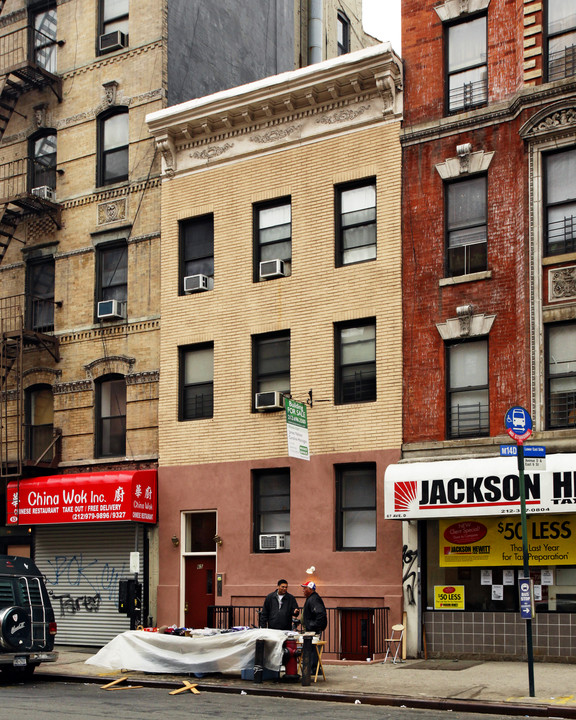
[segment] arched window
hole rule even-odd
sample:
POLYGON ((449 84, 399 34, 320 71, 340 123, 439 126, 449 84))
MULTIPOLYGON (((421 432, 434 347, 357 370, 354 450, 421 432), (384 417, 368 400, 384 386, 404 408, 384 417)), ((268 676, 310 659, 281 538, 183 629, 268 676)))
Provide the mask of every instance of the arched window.
POLYGON ((39 461, 44 462, 52 461, 55 449, 51 446, 53 439, 53 432, 54 412, 52 388, 48 385, 36 385, 26 389, 25 404, 26 432, 25 439, 25 454, 27 459, 33 462, 39 461))
POLYGON ((124 456, 126 452, 126 382, 124 377, 120 375, 106 375, 99 380, 96 385, 96 457, 113 457, 124 456))
POLYGON ((98 182, 100 186, 124 181, 128 179, 129 133, 129 117, 127 108, 120 108, 112 112, 101 115, 98 119, 98 166, 97 170, 98 182))

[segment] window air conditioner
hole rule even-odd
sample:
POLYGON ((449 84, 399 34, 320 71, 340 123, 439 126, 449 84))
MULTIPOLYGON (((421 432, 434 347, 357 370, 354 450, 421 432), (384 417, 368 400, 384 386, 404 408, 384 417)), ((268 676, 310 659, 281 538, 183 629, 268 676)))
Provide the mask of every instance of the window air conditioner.
POLYGON ((120 31, 116 31, 105 34, 99 36, 99 51, 102 53, 117 50, 126 47, 128 43, 128 36, 120 31))
POLYGON ((97 311, 97 317, 102 320, 107 319, 121 319, 124 317, 124 313, 123 309, 124 303, 114 299, 112 300, 102 301, 98 302, 97 311))
POLYGON ((267 392, 263 392, 255 394, 255 406, 256 410, 278 410, 284 408, 284 399, 282 393, 275 391, 271 391, 267 392))
POLYGON ((201 274, 195 274, 197 275, 186 276, 183 281, 184 287, 184 293, 192 293, 209 290, 210 288, 210 279, 208 276, 201 274))
POLYGON ((31 189, 31 193, 37 197, 42 199, 47 200, 54 202, 56 201, 55 190, 48 186, 39 186, 31 189))
POLYGON ((268 279, 285 276, 285 272, 284 261, 280 259, 274 259, 260 262, 259 273, 261 279, 268 279))
POLYGON ((285 550, 285 534, 261 534, 259 537, 259 546, 260 550, 268 551, 281 550, 285 550))

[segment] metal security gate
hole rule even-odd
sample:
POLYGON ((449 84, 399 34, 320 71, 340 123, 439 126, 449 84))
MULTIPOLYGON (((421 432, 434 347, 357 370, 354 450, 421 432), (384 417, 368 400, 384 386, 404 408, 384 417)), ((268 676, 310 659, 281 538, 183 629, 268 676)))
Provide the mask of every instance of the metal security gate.
MULTIPOLYGON (((63 645, 102 646, 118 634, 130 629, 129 617, 118 612, 118 584, 120 579, 130 577, 130 553, 135 550, 135 535, 137 526, 132 523, 92 523, 79 525, 58 525, 37 527, 35 538, 35 562, 46 578, 46 585, 52 601, 57 623, 56 644, 63 645)), ((145 581, 143 574, 143 548, 144 528, 138 527, 138 549, 140 553, 139 581, 145 581)))

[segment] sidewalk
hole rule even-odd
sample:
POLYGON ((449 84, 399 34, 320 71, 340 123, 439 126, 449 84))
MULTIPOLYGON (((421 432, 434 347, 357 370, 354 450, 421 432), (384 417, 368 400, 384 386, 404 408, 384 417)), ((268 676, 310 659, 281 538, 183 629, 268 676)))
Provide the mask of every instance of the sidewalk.
POLYGON ((455 660, 410 660, 395 665, 390 662, 349 663, 325 661, 326 682, 322 679, 306 688, 299 683, 267 681, 260 684, 240 679, 238 675, 208 675, 201 678, 178 674, 152 674, 119 669, 115 671, 85 664, 85 660, 96 653, 95 648, 56 647, 60 654, 57 662, 41 664, 36 675, 57 680, 75 680, 105 684, 123 676, 128 682, 156 686, 180 687, 185 679, 197 683, 198 690, 206 692, 241 692, 298 697, 370 704, 528 715, 546 717, 576 718, 576 664, 534 663, 535 698, 529 698, 528 666, 526 662, 506 662, 455 660))

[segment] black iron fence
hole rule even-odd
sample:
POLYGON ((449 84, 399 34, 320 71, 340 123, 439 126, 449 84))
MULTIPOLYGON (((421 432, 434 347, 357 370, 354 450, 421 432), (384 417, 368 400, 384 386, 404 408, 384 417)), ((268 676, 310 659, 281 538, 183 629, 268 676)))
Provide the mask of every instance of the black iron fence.
MULTIPOLYGON (((385 638, 388 637, 389 607, 364 608, 352 607, 327 608, 328 624, 321 638, 326 642, 324 654, 335 655, 338 659, 357 660, 367 660, 384 654, 386 650, 385 638)), ((207 627, 222 629, 236 627, 259 627, 260 607, 256 606, 208 606, 207 627)))

